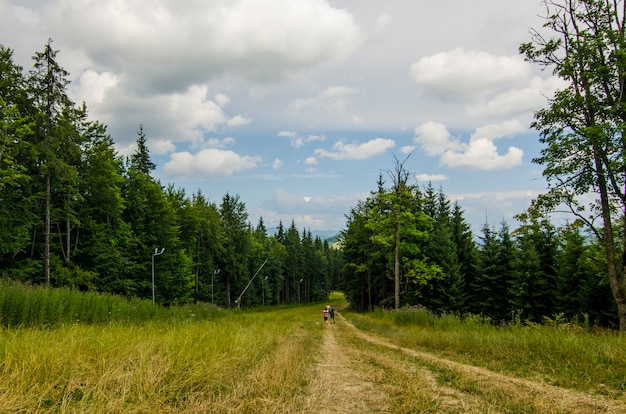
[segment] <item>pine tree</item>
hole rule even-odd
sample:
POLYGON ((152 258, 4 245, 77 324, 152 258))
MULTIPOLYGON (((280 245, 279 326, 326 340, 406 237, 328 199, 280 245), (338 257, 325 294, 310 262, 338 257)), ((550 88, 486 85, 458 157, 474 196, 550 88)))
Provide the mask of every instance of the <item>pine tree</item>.
MULTIPOLYGON (((425 254, 430 260, 441 268, 442 272, 441 276, 429 282, 423 294, 423 304, 434 312, 461 312, 464 300, 463 294, 464 282, 461 272, 450 219, 451 214, 449 201, 440 189, 434 204, 434 222, 433 227, 429 234, 428 242, 425 249, 425 254)), ((435 196, 434 192, 427 191, 426 196, 428 201, 428 195, 435 196)))
MULTIPOLYGON (((43 51, 35 54, 33 58, 35 62, 29 78, 29 89, 36 111, 36 143, 40 157, 40 172, 43 178, 45 207, 44 214, 44 283, 50 284, 52 220, 61 220, 65 223, 66 243, 64 252, 66 261, 69 261, 70 229, 75 219, 75 203, 80 200, 77 189, 77 165, 80 161, 80 152, 81 138, 75 126, 84 116, 84 110, 77 110, 65 91, 69 82, 69 73, 58 64, 56 60, 58 51, 52 49, 52 39, 46 43, 43 51)), ((57 253, 62 253, 60 248, 57 253)), ((59 234, 63 231, 59 228, 59 234)))
MULTIPOLYGON (((36 224, 37 217, 33 212, 35 203, 31 195, 32 179, 29 175, 27 165, 35 165, 38 158, 29 140, 33 132, 33 120, 29 113, 30 106, 26 93, 26 81, 22 73, 22 68, 14 64, 12 50, 0 45, 0 192, 2 199, 0 206, 0 268, 9 269, 13 266, 19 254, 26 250, 29 244, 30 232, 36 224)), ((12 277, 16 276, 16 270, 11 270, 12 277)))

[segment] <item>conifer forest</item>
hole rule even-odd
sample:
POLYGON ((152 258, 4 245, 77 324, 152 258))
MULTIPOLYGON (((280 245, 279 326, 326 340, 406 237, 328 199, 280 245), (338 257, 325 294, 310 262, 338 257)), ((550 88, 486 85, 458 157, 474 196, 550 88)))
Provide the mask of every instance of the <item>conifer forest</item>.
MULTIPOLYGON (((414 186, 400 158, 373 183, 370 195, 346 212, 346 224, 335 240, 323 240, 308 229, 298 229, 293 221, 280 224, 271 234, 262 219, 250 224, 243 194, 224 194, 220 200, 210 200, 199 191, 190 194, 172 184, 164 185, 153 177, 154 168, 142 125, 137 125, 136 151, 126 158, 116 152, 106 126, 89 118, 87 106, 70 101, 67 92, 69 73, 57 63, 57 52, 49 41, 33 58, 33 66, 27 70, 15 64, 12 49, 0 45, 0 277, 29 284, 63 287, 147 299, 166 306, 196 302, 213 303, 225 307, 323 302, 332 290, 343 290, 352 307, 361 311, 417 305, 436 314, 481 315, 495 324, 507 324, 516 319, 537 322, 556 316, 592 326, 618 327, 620 320, 607 269, 605 244, 582 226, 554 227, 547 215, 535 214, 540 208, 521 211, 516 224, 503 222, 497 229, 486 224, 475 235, 464 217, 463 205, 451 202, 442 189, 414 186)), ((617 244, 616 255, 621 255, 622 246, 617 244)), ((528 48, 529 57, 539 56, 528 48)))

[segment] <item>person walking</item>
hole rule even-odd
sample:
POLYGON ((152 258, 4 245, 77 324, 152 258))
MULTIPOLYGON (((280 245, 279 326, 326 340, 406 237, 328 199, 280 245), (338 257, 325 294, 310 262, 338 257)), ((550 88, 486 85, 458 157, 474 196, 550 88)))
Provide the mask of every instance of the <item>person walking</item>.
POLYGON ((328 324, 329 314, 329 306, 327 306, 323 309, 323 313, 324 323, 328 324))
POLYGON ((329 322, 332 324, 336 323, 335 322, 335 310, 334 305, 331 305, 329 309, 329 322))

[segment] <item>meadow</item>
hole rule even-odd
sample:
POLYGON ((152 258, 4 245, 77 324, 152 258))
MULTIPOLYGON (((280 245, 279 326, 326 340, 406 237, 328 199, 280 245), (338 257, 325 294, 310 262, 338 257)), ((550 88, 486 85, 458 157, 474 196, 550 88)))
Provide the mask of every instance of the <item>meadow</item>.
MULTIPOLYGON (((396 405, 414 401, 424 385, 417 368, 401 373, 380 360, 385 352, 359 344, 341 323, 332 326, 322 323, 321 304, 293 305, 268 308, 225 310, 207 304, 168 309, 141 302, 69 291, 47 291, 30 287, 3 285, 0 299, 3 321, 0 331, 0 413, 87 413, 150 413, 291 413, 308 412, 319 375, 320 360, 330 328, 337 333, 337 343, 357 361, 359 352, 370 352, 358 365, 361 374, 375 383, 378 390, 393 390, 393 397, 384 402, 387 412, 442 412, 435 398, 424 395, 420 411, 415 411, 417 406, 396 405), (11 303, 13 313, 40 315, 39 323, 17 323, 17 316, 8 323, 7 303, 11 303), (88 316, 93 308, 101 309, 102 317, 88 316), (54 318, 40 316, 47 312, 56 312, 54 318), (29 306, 29 312, 18 311, 18 306, 29 306), (67 309, 72 317, 63 316, 67 309)), ((439 357, 513 376, 622 401, 626 384, 626 339, 618 333, 594 331, 565 324, 493 326, 478 318, 436 317, 423 310, 407 309, 395 312, 379 311, 363 314, 343 309, 340 316, 366 334, 384 338, 395 345, 429 353, 439 357)), ((459 380, 443 370, 433 369, 438 383, 451 388, 459 380)), ((330 299, 339 308, 345 306, 342 295, 335 293, 330 299)), ((427 362, 411 361, 407 364, 428 366, 427 362)), ((344 368, 323 364, 332 371, 344 368)), ((330 377, 341 378, 341 372, 331 373, 330 377)))

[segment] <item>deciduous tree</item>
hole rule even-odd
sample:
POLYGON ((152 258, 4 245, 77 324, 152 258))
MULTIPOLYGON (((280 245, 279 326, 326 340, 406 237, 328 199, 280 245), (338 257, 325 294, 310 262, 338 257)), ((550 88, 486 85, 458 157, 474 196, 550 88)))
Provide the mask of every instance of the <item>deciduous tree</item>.
POLYGON ((534 31, 532 41, 521 45, 520 50, 528 60, 552 69, 554 74, 566 82, 566 86, 550 98, 548 107, 537 112, 533 126, 540 131, 540 140, 545 146, 540 157, 534 159, 536 163, 544 165, 544 175, 550 184, 548 193, 538 198, 531 209, 537 211, 547 208, 551 210, 562 204, 577 217, 578 223, 586 225, 604 245, 609 282, 617 307, 621 330, 626 332, 626 268, 620 246, 624 246, 626 241, 625 215, 626 211, 626 104, 626 3, 622 0, 545 0, 546 15, 544 27, 551 33, 546 35, 538 30, 534 31))

